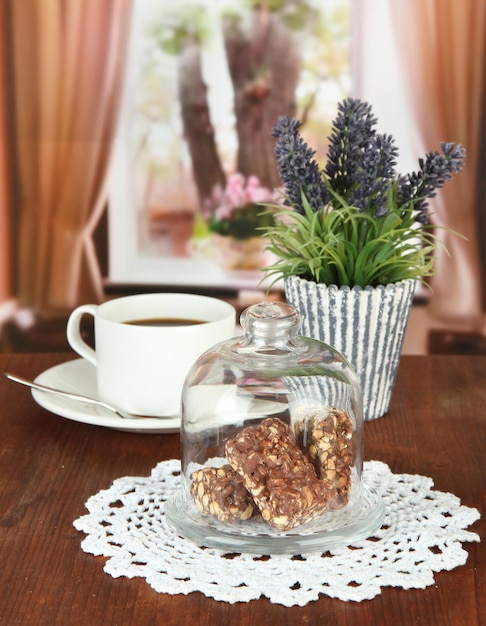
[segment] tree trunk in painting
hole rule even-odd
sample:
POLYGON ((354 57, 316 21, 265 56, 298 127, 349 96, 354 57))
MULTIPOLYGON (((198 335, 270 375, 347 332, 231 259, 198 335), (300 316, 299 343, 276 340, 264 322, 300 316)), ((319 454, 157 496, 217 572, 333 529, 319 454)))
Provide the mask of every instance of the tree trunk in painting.
POLYGON ((231 20, 226 21, 224 27, 224 35, 228 64, 235 94, 235 114, 239 146, 237 160, 238 171, 246 176, 257 175, 264 187, 273 188, 281 185, 274 155, 274 140, 271 135, 273 126, 278 116, 284 114, 295 115, 295 93, 300 73, 301 61, 293 33, 283 24, 278 15, 260 7, 254 10, 249 28, 245 28, 242 23, 231 20))
POLYGON ((214 186, 218 184, 224 187, 226 179, 218 153, 207 98, 207 88, 202 76, 200 48, 196 43, 187 47, 182 51, 180 59, 179 84, 179 93, 184 134, 191 155, 193 173, 198 192, 200 203, 211 196, 214 186))

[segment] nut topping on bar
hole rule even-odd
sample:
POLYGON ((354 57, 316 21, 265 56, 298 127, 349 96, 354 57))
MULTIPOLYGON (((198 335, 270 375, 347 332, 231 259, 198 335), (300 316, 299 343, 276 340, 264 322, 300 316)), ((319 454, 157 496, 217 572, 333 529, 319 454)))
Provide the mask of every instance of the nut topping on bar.
POLYGON ((231 523, 237 520, 248 520, 252 515, 255 507, 251 496, 243 485, 243 480, 228 464, 219 468, 209 467, 197 470, 192 475, 192 482, 190 491, 199 510, 216 516, 219 521, 231 523))
POLYGON ((329 481, 337 488, 337 497, 328 505, 332 509, 338 509, 344 507, 348 502, 351 483, 351 467, 353 459, 352 444, 352 421, 345 411, 339 410, 334 407, 329 407, 327 416, 323 417, 315 415, 310 417, 306 415, 304 419, 298 423, 295 429, 298 443, 305 452, 314 466, 318 477, 329 481))
POLYGON ((308 521, 322 513, 329 501, 336 497, 337 491, 328 480, 319 480, 312 465, 299 448, 288 425, 277 418, 267 418, 257 425, 245 428, 237 436, 226 443, 226 456, 231 467, 242 477, 245 487, 250 493, 264 520, 276 530, 285 531, 308 521))

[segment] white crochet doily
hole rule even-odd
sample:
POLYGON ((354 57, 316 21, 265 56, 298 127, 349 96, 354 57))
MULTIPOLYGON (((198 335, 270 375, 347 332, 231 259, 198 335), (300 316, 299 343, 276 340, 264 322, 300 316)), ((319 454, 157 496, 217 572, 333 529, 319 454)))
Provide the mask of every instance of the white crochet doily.
POLYGON ((87 534, 81 545, 85 552, 109 557, 103 569, 113 577, 143 577, 158 593, 185 594, 198 591, 219 601, 245 602, 265 596, 272 602, 287 606, 304 605, 323 594, 346 601, 360 601, 373 598, 381 592, 381 587, 424 588, 434 583, 433 572, 452 569, 465 563, 468 555, 460 543, 480 540, 476 533, 463 530, 481 517, 477 509, 462 506, 458 498, 452 494, 433 490, 433 481, 427 477, 406 474, 394 475, 386 464, 377 461, 365 462, 364 470, 365 481, 383 495, 386 511, 383 526, 370 538, 349 547, 332 550, 323 554, 256 556, 245 554, 228 554, 216 549, 201 548, 171 531, 165 518, 164 509, 167 498, 180 486, 180 463, 177 459, 158 463, 149 477, 125 477, 115 480, 111 487, 89 498, 86 504, 89 514, 74 521, 75 528, 87 534))

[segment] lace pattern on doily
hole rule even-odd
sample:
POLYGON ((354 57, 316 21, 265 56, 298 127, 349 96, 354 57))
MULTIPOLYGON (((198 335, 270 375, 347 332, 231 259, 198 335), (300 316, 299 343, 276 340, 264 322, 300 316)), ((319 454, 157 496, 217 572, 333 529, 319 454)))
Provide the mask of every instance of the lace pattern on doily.
POLYGON ((150 477, 125 477, 115 480, 111 487, 89 498, 85 505, 90 513, 74 521, 75 528, 87 534, 81 545, 84 552, 109 557, 103 569, 113 577, 143 577, 158 593, 185 594, 198 591, 219 601, 245 602, 265 596, 272 602, 287 606, 304 605, 323 594, 346 601, 362 601, 379 595, 382 587, 423 588, 434 583, 433 572, 452 569, 465 563, 468 555, 460 543, 480 540, 476 533, 464 530, 481 517, 477 509, 463 506, 455 495, 433 490, 433 479, 417 475, 393 474, 385 463, 373 461, 364 463, 364 479, 384 497, 386 511, 384 523, 374 536, 349 547, 332 550, 323 554, 256 556, 245 554, 227 554, 219 550, 199 547, 175 534, 168 526, 164 513, 165 500, 180 486, 180 463, 177 459, 159 463, 153 470, 150 477))

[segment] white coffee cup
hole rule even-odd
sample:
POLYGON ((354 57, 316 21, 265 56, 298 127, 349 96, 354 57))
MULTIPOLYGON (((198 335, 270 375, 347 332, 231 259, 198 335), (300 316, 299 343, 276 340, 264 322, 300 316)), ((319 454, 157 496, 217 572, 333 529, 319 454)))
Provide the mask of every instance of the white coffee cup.
POLYGON ((181 392, 186 375, 193 364, 202 353, 217 343, 235 335, 236 315, 235 310, 230 304, 215 298, 189 294, 151 293, 117 298, 99 305, 89 304, 80 306, 71 313, 67 326, 67 340, 76 352, 95 366, 99 397, 128 412, 151 416, 171 416, 180 414, 181 392), (80 331, 81 319, 86 314, 94 316, 95 351, 83 340, 80 331), (171 320, 193 320, 189 325, 137 325, 132 322, 143 320, 171 320))

